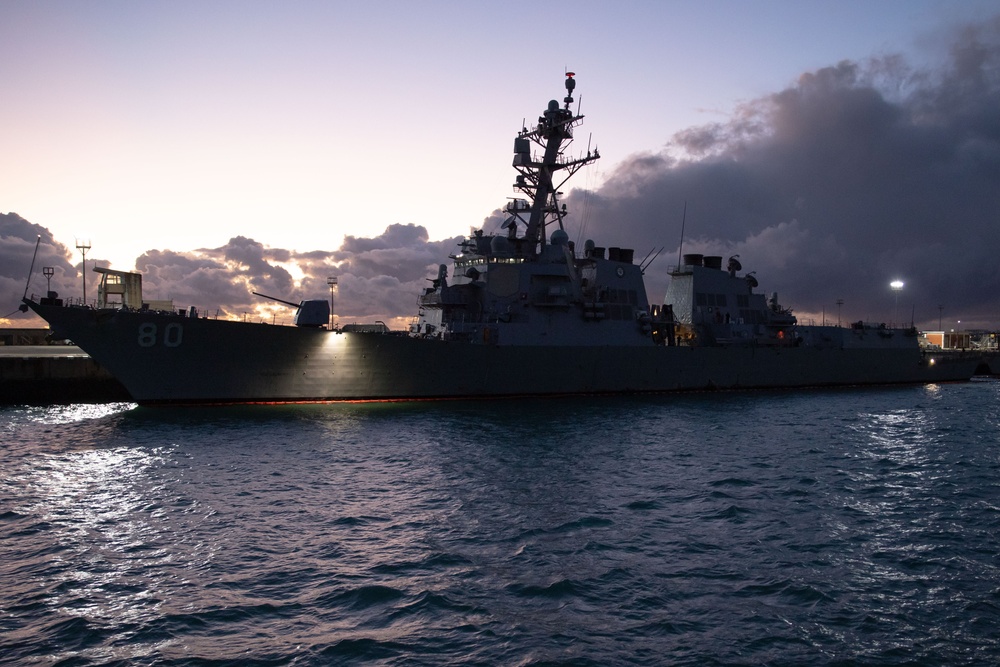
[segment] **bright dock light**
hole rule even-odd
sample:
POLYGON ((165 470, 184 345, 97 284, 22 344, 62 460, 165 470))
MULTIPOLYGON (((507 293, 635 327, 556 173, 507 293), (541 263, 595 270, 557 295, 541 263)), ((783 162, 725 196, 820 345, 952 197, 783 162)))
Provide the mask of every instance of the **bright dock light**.
POLYGON ((903 281, 897 279, 891 282, 890 285, 895 294, 895 300, 893 322, 893 326, 896 326, 897 313, 898 309, 898 300, 899 292, 903 289, 904 285, 903 281))

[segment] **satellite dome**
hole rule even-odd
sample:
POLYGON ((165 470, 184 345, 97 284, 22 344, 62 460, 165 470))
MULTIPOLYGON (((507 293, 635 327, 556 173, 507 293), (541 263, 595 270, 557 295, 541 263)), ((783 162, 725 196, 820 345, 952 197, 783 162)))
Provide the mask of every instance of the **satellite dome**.
POLYGON ((495 255, 508 255, 511 251, 510 244, 507 238, 502 236, 493 236, 490 243, 492 253, 495 255))

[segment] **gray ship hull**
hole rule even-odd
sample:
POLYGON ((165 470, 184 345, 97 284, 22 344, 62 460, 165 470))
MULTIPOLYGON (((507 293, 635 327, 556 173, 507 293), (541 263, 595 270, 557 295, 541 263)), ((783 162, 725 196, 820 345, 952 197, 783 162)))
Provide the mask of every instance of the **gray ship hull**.
POLYGON ((982 355, 967 353, 927 355, 912 340, 872 335, 863 341, 848 337, 836 344, 790 347, 593 346, 496 345, 373 333, 353 333, 135 312, 49 306, 28 302, 49 323, 56 336, 70 338, 116 377, 139 404, 325 401, 462 398, 540 395, 661 392, 718 389, 781 388, 959 381, 969 379, 984 361, 982 355))

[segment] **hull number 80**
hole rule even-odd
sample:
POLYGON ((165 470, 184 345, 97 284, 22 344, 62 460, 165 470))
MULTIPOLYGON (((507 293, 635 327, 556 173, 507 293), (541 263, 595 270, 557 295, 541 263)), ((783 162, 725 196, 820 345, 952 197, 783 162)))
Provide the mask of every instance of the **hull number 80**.
POLYGON ((176 322, 170 323, 163 327, 162 334, 159 333, 157 325, 151 322, 147 322, 139 325, 138 332, 138 345, 145 348, 154 347, 159 343, 166 347, 176 348, 181 345, 183 337, 183 328, 181 324, 176 322))

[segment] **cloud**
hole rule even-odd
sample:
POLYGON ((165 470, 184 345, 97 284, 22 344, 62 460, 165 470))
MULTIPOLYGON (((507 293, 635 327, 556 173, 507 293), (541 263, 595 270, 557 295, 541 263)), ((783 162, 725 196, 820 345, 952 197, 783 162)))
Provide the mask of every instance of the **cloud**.
POLYGON ((348 236, 338 250, 301 252, 269 247, 244 237, 235 237, 224 246, 183 253, 168 251, 149 251, 136 260, 137 269, 144 273, 144 293, 155 290, 165 298, 173 298, 176 304, 196 305, 202 312, 217 313, 225 317, 241 317, 245 312, 263 316, 276 313, 279 318, 290 319, 291 311, 280 305, 252 295, 256 292, 293 302, 311 298, 327 298, 329 294, 328 277, 337 276, 338 284, 335 307, 341 321, 397 320, 396 325, 416 313, 416 295, 425 284, 425 278, 436 274, 436 266, 457 244, 459 238, 430 242, 425 227, 397 224, 388 226, 383 234, 370 238, 348 236))
POLYGON ((375 278, 382 275, 388 275, 399 278, 403 282, 422 280, 428 276, 428 267, 434 267, 446 260, 447 256, 455 251, 458 243, 461 239, 457 237, 435 242, 429 241, 426 229, 422 226, 410 224, 392 224, 382 235, 372 238, 346 237, 340 249, 332 254, 331 259, 343 272, 364 278, 375 278))
MULTIPOLYGON (((337 276, 339 283, 335 302, 339 322, 382 320, 399 329, 416 313, 416 297, 427 284, 426 279, 437 275, 437 265, 458 247, 459 237, 431 242, 424 227, 398 224, 389 226, 381 235, 369 238, 348 236, 338 250, 301 252, 266 246, 250 238, 236 236, 223 246, 189 251, 149 250, 136 259, 136 269, 143 274, 143 298, 172 300, 177 308, 197 307, 202 314, 223 317, 290 321, 293 313, 288 307, 251 294, 257 292, 293 302, 311 298, 329 298, 328 277, 337 276)), ((62 289, 80 299, 79 265, 71 265, 72 251, 53 240, 49 231, 14 214, 0 216, 0 267, 0 298, 14 310, 20 301, 37 237, 43 237, 30 291, 40 295, 44 289, 39 267, 50 264, 58 268, 52 287, 62 289)), ((8 324, 12 326, 44 326, 40 319, 16 312, 8 324)), ((96 282, 88 283, 88 301, 96 298, 96 282)), ((88 267, 95 265, 88 257, 88 267)))
POLYGON ((55 241, 50 231, 43 227, 29 222, 16 213, 0 214, 0 305, 0 316, 17 308, 23 294, 43 296, 50 285, 52 290, 63 296, 75 295, 79 297, 82 289, 77 266, 73 266, 73 254, 66 246, 55 241), (43 275, 42 267, 50 267, 54 270, 51 280, 47 282, 43 275), (29 274, 34 256, 34 272, 29 280, 29 274), (39 251, 35 257, 36 243, 39 251))
POLYGON ((568 199, 572 210, 583 211, 591 237, 614 229, 617 238, 594 238, 599 245, 633 245, 641 255, 650 247, 666 246, 666 261, 657 260, 646 274, 654 302, 665 290, 667 264, 676 264, 682 213, 687 205, 685 251, 712 254, 740 253, 743 266, 756 271, 763 290, 781 292, 785 304, 813 317, 831 313, 841 297, 845 319, 891 319, 895 300, 887 284, 896 277, 906 282, 898 307, 926 327, 937 326, 940 304, 947 320, 995 327, 1000 313, 1000 233, 1000 17, 956 34, 947 59, 935 70, 914 71, 898 56, 838 64, 804 74, 786 89, 739 106, 727 121, 679 131, 662 151, 632 156, 618 165, 604 184, 594 192, 573 191, 568 199))

